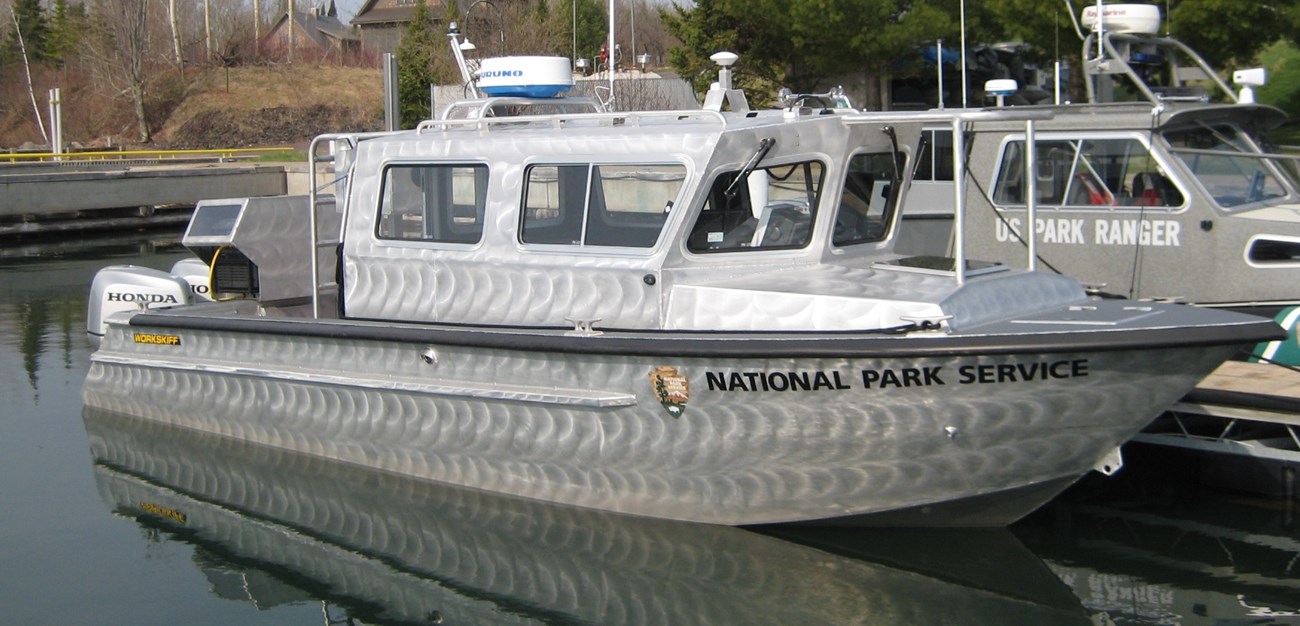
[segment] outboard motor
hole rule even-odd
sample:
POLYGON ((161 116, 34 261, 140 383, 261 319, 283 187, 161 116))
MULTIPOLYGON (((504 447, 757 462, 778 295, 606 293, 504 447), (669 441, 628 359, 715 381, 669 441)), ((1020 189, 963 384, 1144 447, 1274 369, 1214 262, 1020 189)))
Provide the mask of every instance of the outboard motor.
POLYGON ((191 303, 191 288, 185 280, 155 269, 129 265, 118 265, 104 268, 97 272, 92 283, 87 315, 87 333, 96 341, 104 335, 106 326, 103 320, 117 312, 170 307, 191 303))
POLYGON ((191 298, 193 302, 213 301, 210 285, 210 268, 201 260, 197 258, 187 258, 176 262, 169 271, 171 275, 182 279, 189 285, 191 298))

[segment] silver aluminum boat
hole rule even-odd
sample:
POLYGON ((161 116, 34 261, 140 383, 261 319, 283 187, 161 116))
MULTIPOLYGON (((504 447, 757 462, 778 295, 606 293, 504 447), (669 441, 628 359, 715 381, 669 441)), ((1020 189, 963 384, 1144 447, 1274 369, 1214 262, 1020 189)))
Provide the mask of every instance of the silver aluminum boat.
POLYGON ((465 487, 612 512, 729 525, 802 523, 1001 527, 1027 514, 1092 469, 1114 473, 1122 463, 1118 447, 1236 350, 1282 334, 1271 321, 1224 311, 1090 298, 1074 279, 969 260, 959 241, 953 257, 908 257, 894 253, 900 212, 923 124, 941 119, 979 125, 1016 114, 960 112, 933 117, 858 113, 833 100, 795 99, 781 110, 751 110, 724 67, 702 110, 611 113, 569 109, 550 99, 484 99, 458 118, 429 121, 408 132, 321 136, 311 147, 313 173, 330 161, 340 190, 301 197, 210 201, 198 206, 184 238, 201 268, 170 274, 123 266, 100 271, 92 291, 89 331, 102 338, 84 385, 86 404, 263 444, 465 487))

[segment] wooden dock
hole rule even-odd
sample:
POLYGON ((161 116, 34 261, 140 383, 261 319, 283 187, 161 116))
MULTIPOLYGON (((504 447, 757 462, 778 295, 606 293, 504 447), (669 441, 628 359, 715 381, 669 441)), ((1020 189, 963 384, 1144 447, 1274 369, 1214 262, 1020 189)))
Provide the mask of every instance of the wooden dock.
POLYGON ((1291 498, 1296 497, 1295 472, 1300 466, 1300 368, 1264 363, 1230 361, 1221 366, 1178 403, 1134 438, 1133 442, 1186 450, 1201 453, 1202 465, 1200 473, 1213 483, 1231 489, 1291 498))

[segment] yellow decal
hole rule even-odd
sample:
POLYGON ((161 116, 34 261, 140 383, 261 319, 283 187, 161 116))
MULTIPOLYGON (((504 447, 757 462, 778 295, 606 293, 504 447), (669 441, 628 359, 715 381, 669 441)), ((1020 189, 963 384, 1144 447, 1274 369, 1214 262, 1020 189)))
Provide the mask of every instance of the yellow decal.
POLYGON ((134 342, 138 344, 149 344, 160 345, 179 346, 181 343, 180 337, 176 335, 165 335, 145 333, 134 333, 134 342))
POLYGON ((186 524, 187 516, 183 513, 174 509, 162 507, 151 503, 143 503, 139 505, 141 509, 147 512, 164 517, 169 518, 182 524, 186 524))

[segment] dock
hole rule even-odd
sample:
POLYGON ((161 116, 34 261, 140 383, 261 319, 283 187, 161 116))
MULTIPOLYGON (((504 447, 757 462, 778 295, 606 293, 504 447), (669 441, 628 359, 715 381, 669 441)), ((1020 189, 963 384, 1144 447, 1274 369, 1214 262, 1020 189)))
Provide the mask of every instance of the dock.
POLYGON ((1221 366, 1165 414, 1131 440, 1137 443, 1189 451, 1198 457, 1201 482, 1233 490, 1296 499, 1295 471, 1300 467, 1300 368, 1270 363, 1230 361, 1221 366))
POLYGON ((292 181, 298 170, 306 170, 295 163, 253 163, 222 154, 206 158, 188 155, 183 158, 137 158, 17 162, 0 164, 0 237, 82 232, 96 230, 184 225, 199 200, 233 197, 270 196, 291 193, 299 186, 305 194, 305 171, 300 182, 292 181))

